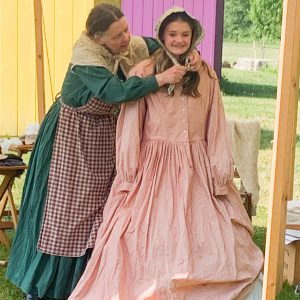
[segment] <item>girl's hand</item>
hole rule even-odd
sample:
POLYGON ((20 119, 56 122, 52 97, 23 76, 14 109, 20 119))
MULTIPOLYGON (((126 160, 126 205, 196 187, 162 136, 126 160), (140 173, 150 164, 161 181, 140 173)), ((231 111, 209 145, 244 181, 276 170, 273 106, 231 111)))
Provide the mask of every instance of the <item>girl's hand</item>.
POLYGON ((167 84, 175 84, 182 80, 187 70, 186 67, 179 65, 175 65, 173 66, 161 73, 156 75, 155 76, 157 80, 159 86, 161 86, 167 84))
POLYGON ((202 59, 200 54, 197 50, 193 50, 189 56, 190 66, 188 70, 190 71, 197 72, 201 66, 202 64, 202 59))

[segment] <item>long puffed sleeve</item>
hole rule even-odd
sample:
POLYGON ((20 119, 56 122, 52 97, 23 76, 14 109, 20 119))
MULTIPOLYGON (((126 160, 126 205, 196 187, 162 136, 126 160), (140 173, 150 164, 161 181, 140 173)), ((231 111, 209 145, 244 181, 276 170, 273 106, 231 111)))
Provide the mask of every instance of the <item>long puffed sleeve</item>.
POLYGON ((232 183, 233 177, 234 172, 233 163, 231 152, 229 139, 227 130, 227 126, 225 116, 219 85, 217 80, 214 80, 213 90, 211 94, 212 99, 211 105, 211 109, 209 113, 207 127, 207 151, 210 163, 211 170, 213 179, 214 191, 215 196, 222 195, 226 195, 228 192, 228 185, 232 183))
POLYGON ((121 185, 120 189, 123 191, 129 191, 133 183, 138 170, 140 154, 140 146, 142 138, 144 120, 146 109, 146 105, 144 99, 138 100, 140 101, 127 103, 122 105, 117 125, 116 138, 116 161, 117 175, 121 181, 121 185))

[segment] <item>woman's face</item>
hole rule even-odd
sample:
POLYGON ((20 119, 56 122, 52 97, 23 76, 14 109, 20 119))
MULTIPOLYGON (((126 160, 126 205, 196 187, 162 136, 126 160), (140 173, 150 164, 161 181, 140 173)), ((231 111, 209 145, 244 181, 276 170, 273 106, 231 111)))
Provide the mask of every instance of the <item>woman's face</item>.
POLYGON ((165 29, 163 36, 164 44, 167 49, 170 53, 174 55, 174 57, 178 59, 180 55, 181 55, 188 51, 189 48, 191 43, 192 37, 192 31, 190 26, 188 23, 181 20, 177 20, 168 24, 165 29))
POLYGON ((130 40, 130 34, 127 21, 125 17, 122 17, 122 18, 115 22, 111 24, 107 31, 103 34, 95 39, 96 42, 107 47, 109 49, 111 53, 115 54, 119 54, 126 51, 128 47, 130 40))

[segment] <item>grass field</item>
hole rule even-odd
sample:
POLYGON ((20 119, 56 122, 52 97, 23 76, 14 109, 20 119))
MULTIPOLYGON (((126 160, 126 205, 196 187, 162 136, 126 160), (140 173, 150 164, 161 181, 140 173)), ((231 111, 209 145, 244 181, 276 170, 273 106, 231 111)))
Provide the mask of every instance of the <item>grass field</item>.
MULTIPOLYGON (((226 114, 227 118, 236 119, 259 119, 261 126, 261 138, 259 155, 258 168, 260 187, 260 201, 258 206, 257 215, 253 219, 253 224, 255 228, 254 240, 264 252, 265 246, 265 239, 269 193, 274 126, 276 97, 277 74, 272 68, 257 72, 239 71, 232 69, 223 69, 221 84, 226 114)), ((227 60, 231 62, 236 61, 238 56, 252 56, 251 51, 252 45, 242 44, 224 43, 224 49, 223 60, 227 60)), ((0 300, 18 300, 23 298, 21 292, 4 279, 5 268, 0 268, 0 300)), ((300 126, 298 121, 297 136, 294 193, 294 199, 300 199, 300 178, 299 174, 300 168, 300 126)), ((294 294, 294 287, 285 284, 283 290, 277 299, 284 300, 300 299, 299 297, 294 294)), ((19 203, 23 182, 25 176, 16 180, 13 193, 19 203)), ((276 61, 278 54, 278 47, 274 46, 270 47, 270 54, 266 51, 270 60, 276 61)), ((7 259, 8 255, 8 250, 3 248, 0 244, 0 259, 7 259)), ((28 155, 24 157, 28 161, 28 155)))

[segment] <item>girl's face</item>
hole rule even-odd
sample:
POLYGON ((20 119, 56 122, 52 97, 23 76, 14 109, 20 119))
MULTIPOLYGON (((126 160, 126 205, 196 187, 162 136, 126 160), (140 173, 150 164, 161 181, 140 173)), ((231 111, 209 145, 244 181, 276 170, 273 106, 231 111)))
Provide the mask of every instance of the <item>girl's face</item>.
POLYGON ((126 51, 128 47, 130 40, 130 34, 127 21, 125 17, 123 17, 113 23, 112 23, 106 32, 100 36, 95 38, 95 41, 100 44, 106 47, 110 50, 111 53, 115 54, 119 54, 126 51))
POLYGON ((168 24, 165 29, 163 36, 164 45, 170 53, 174 55, 174 57, 178 59, 180 55, 185 54, 183 53, 187 52, 190 47, 192 38, 192 31, 190 26, 188 23, 181 20, 177 20, 168 24))

